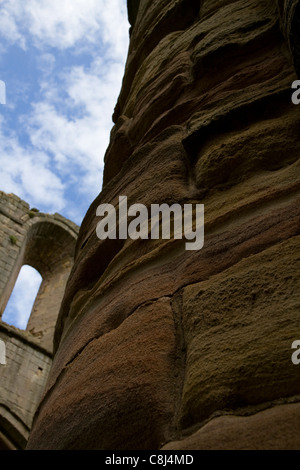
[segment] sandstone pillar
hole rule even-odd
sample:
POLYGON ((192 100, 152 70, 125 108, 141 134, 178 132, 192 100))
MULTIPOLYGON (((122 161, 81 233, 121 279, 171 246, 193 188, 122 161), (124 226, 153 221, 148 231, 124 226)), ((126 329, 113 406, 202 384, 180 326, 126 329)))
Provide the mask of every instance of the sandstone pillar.
POLYGON ((55 339, 55 357, 47 388, 36 416, 28 449, 299 449, 300 404, 299 367, 291 361, 293 340, 300 339, 299 219, 300 205, 300 109, 291 102, 291 83, 297 79, 299 41, 294 25, 298 20, 298 2, 263 0, 142 0, 129 2, 131 38, 123 84, 114 114, 114 126, 105 158, 104 184, 101 192, 88 211, 81 228, 73 267, 62 304, 55 339), (98 240, 96 209, 100 204, 109 203, 117 208, 120 195, 128 196, 128 204, 205 204, 205 244, 200 251, 186 251, 184 239, 162 240, 98 240))

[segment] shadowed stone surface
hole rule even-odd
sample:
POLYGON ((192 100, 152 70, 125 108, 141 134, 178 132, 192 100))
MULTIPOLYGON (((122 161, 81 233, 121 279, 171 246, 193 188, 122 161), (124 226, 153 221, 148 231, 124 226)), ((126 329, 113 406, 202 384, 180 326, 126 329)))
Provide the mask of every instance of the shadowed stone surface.
POLYGON ((55 358, 46 390, 35 419, 27 449, 128 449, 299 448, 299 427, 300 368, 291 362, 291 344, 299 338, 300 284, 299 244, 300 224, 299 109, 291 103, 291 84, 297 77, 297 49, 299 45, 294 24, 298 19, 298 3, 266 0, 202 0, 142 0, 129 2, 131 38, 123 84, 113 117, 115 123, 105 158, 103 189, 88 211, 81 227, 75 255, 75 263, 68 281, 55 333, 55 358), (205 205, 205 245, 200 251, 185 251, 185 240, 98 240, 96 233, 98 204, 111 203, 117 208, 120 195, 128 196, 128 204, 200 203, 205 205), (273 430, 265 437, 266 427, 273 430), (277 436, 285 432, 284 441, 277 436))

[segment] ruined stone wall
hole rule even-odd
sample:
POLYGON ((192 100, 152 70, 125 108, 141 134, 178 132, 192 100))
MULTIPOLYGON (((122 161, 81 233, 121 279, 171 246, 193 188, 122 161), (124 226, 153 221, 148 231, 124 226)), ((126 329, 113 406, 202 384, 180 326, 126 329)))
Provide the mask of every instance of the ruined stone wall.
POLYGON ((0 448, 22 448, 26 445, 34 414, 42 395, 52 362, 54 329, 67 280, 73 265, 74 250, 79 227, 58 214, 53 215, 41 213, 35 209, 30 209, 29 205, 14 195, 0 192, 0 318, 1 318, 11 294, 22 266, 26 264, 38 270, 43 278, 25 331, 0 320, 0 339, 5 348, 5 360, 0 365, 0 448))
POLYGON ((37 341, 29 335, 7 324, 0 322, 0 339, 5 345, 5 364, 0 364, 0 450, 11 449, 24 449, 26 445, 31 427, 33 417, 45 387, 52 361, 52 355, 47 351, 40 347, 37 341))
POLYGON ((300 368, 291 361, 293 341, 300 339, 300 267, 299 262, 300 234, 300 141, 299 137, 300 109, 291 102, 291 84, 297 77, 299 43, 294 25, 299 22, 299 2, 264 0, 131 0, 129 4, 131 39, 122 88, 114 114, 114 126, 105 158, 104 184, 101 192, 88 211, 81 227, 73 267, 62 304, 55 334, 55 358, 45 393, 35 418, 27 449, 299 449, 300 405, 300 368), (184 239, 99 240, 96 233, 98 218, 95 211, 100 204, 109 203, 118 208, 120 195, 128 196, 128 206, 138 202, 148 207, 154 203, 205 204, 205 243, 202 249, 187 252, 184 239))
POLYGON ((0 264, 1 268, 0 277, 0 317, 2 316, 22 266, 29 265, 36 269, 41 275, 43 280, 32 311, 27 328, 32 334, 39 338, 39 343, 46 349, 52 352, 53 348, 53 340, 55 323, 63 296, 67 279, 73 264, 74 249, 79 228, 73 222, 69 221, 58 214, 53 215, 41 213, 36 208, 30 209, 28 204, 16 196, 0 192, 0 264))

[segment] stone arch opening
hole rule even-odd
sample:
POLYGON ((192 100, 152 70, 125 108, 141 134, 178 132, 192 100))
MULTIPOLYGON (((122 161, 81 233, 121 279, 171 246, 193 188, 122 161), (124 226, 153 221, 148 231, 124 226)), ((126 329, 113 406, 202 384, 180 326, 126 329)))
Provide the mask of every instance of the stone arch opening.
POLYGON ((8 324, 23 330, 26 330, 33 308, 35 300, 38 294, 43 279, 40 273, 36 269, 29 265, 23 265, 21 268, 14 287, 2 317, 2 320, 8 324))
MULTIPOLYGON (((9 245, 11 250, 15 250, 15 259, 10 265, 10 273, 1 297, 0 311, 5 313, 10 299, 14 292, 18 277, 23 266, 29 266, 35 269, 40 275, 42 279, 32 307, 26 327, 20 329, 25 329, 49 352, 53 353, 53 340, 55 327, 67 280, 74 261, 74 253, 77 234, 73 227, 60 216, 36 213, 34 217, 29 219, 25 232, 25 237, 21 241, 17 236, 11 236, 16 242, 9 245)), ((2 318, 7 324, 20 327, 7 320, 6 313, 2 318)))
POLYGON ((66 284, 73 262, 75 242, 73 234, 68 231, 65 226, 56 221, 47 218, 38 220, 32 224, 28 231, 23 253, 21 253, 22 265, 29 265, 38 271, 42 277, 42 281, 35 299, 27 325, 26 330, 39 340, 43 346, 52 351, 53 347, 53 339, 56 322, 66 284))

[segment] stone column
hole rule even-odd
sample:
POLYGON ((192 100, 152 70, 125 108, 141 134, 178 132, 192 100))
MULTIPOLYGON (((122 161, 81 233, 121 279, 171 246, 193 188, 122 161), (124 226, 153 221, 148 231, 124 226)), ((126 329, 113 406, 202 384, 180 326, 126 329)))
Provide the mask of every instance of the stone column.
POLYGON ((299 259, 300 172, 299 109, 291 103, 291 84, 297 78, 289 43, 283 31, 277 3, 272 0, 143 0, 130 3, 131 39, 122 88, 114 113, 114 126, 105 158, 104 183, 102 190, 88 211, 80 231, 74 266, 66 288, 55 336, 55 357, 45 396, 40 404, 27 449, 295 449, 300 446, 299 435, 295 431, 300 419, 300 396, 299 370, 291 359, 293 342, 299 338, 300 272, 299 259), (120 195, 128 197, 128 206, 139 202, 149 209, 152 204, 205 204, 205 240, 203 249, 188 252, 183 239, 98 240, 96 230, 99 219, 95 213, 100 204, 111 203, 118 212, 120 195))

